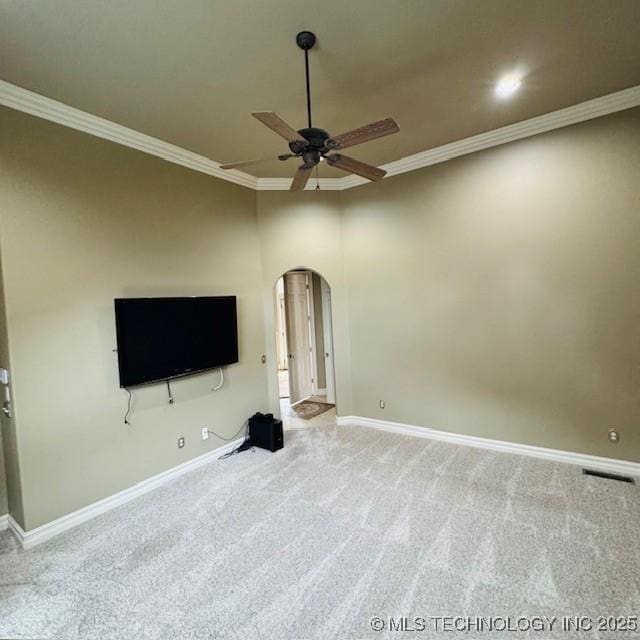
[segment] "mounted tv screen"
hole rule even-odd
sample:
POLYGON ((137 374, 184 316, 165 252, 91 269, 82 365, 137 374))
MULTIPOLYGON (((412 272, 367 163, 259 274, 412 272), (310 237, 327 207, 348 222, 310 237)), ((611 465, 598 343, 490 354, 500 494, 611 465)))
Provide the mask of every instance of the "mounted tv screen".
POLYGON ((120 387, 128 387, 160 381, 204 371, 238 361, 237 317, 235 296, 218 297, 164 298, 136 298, 115 300, 115 310, 120 387))

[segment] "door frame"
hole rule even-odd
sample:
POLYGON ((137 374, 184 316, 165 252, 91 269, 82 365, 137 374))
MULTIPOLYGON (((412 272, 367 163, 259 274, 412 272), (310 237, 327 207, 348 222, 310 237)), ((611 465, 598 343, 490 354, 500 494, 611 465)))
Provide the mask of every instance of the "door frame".
MULTIPOLYGON (((306 272, 308 280, 311 284, 308 290, 308 300, 310 300, 310 330, 313 329, 313 340, 311 340, 313 358, 312 362, 314 374, 313 377, 313 385, 314 393, 317 392, 317 360, 315 334, 315 320, 313 311, 312 280, 312 274, 316 274, 321 280, 325 282, 330 293, 331 306, 329 310, 331 321, 330 341, 331 347, 331 371, 334 387, 334 393, 333 404, 337 407, 337 380, 335 368, 334 335, 334 326, 333 289, 328 279, 323 276, 321 272, 306 266, 294 266, 280 273, 274 280, 271 288, 273 292, 277 286, 278 280, 284 277, 285 274, 291 272, 306 272)), ((276 396, 278 411, 280 406, 280 402, 279 393, 277 388, 278 372, 277 355, 274 360, 273 367, 275 373, 276 391, 276 396)), ((274 331, 271 339, 274 340, 274 346, 277 350, 275 328, 277 322, 273 314, 274 331)), ((272 314, 276 313, 275 305, 271 305, 272 310, 272 314)), ((290 406, 294 406, 303 400, 300 400, 290 406)), ((325 341, 326 339, 326 328, 322 327, 325 332, 325 341)), ((286 302, 285 304, 285 315, 286 313, 286 302)))
POLYGON ((331 288, 327 280, 321 277, 321 295, 323 326, 324 351, 323 356, 325 372, 325 382, 327 402, 336 405, 335 378, 334 349, 333 342, 333 325, 331 288))
POLYGON ((315 316, 314 290, 313 279, 313 272, 309 270, 306 272, 307 280, 307 292, 309 337, 312 374, 311 385, 312 391, 312 395, 318 395, 318 369, 316 335, 315 316))
MULTIPOLYGON (((312 279, 310 270, 295 269, 287 272, 283 275, 284 280, 285 318, 287 341, 287 351, 289 378, 290 406, 294 406, 314 395, 315 381, 317 374, 315 359, 315 335, 312 323, 313 318, 312 295, 312 279), (288 296, 288 275, 292 281, 294 276, 300 276, 296 278, 297 283, 296 287, 304 288, 304 298, 303 307, 299 310, 304 319, 300 324, 289 313, 289 305, 292 300, 288 296), (302 381, 296 376, 302 366, 303 371, 308 367, 309 378, 302 381), (295 345, 299 348, 301 340, 304 347, 301 353, 293 354, 296 348, 291 348, 295 345), (299 395, 294 402, 290 400, 299 395), (299 359, 291 361, 294 357, 299 359), (306 363, 302 364, 307 359, 306 363)), ((299 298, 303 297, 298 293, 299 298)), ((297 313, 295 317, 299 317, 297 313)))
POLYGON ((287 370, 288 368, 286 329, 284 294, 281 299, 278 289, 278 285, 283 278, 282 277, 277 280, 273 290, 274 318, 274 327, 276 334, 276 362, 278 371, 287 370))

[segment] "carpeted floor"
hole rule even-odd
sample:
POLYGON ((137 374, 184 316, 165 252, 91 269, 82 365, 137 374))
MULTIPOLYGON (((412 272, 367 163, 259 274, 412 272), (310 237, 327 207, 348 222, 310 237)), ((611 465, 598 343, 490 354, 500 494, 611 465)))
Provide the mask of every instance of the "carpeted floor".
POLYGON ((565 616, 638 615, 640 611, 640 504, 638 486, 583 476, 578 468, 353 427, 312 427, 287 433, 286 449, 274 454, 258 450, 215 462, 30 551, 20 552, 7 532, 0 534, 0 638, 166 639, 211 638, 250 640, 392 638, 627 638, 638 634, 582 632, 574 634, 525 632, 437 633, 430 621, 425 632, 372 631, 371 617, 406 616, 410 628, 414 617, 430 620, 431 616, 565 616))

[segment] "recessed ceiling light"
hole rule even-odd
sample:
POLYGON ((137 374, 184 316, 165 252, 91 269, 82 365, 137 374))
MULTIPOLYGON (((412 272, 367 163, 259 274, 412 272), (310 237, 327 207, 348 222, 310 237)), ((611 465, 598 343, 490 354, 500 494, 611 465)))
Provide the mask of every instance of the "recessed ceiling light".
POLYGON ((506 98, 511 96, 518 90, 522 83, 522 80, 519 74, 515 73, 511 73, 502 77, 497 83, 495 89, 496 95, 500 98, 506 98))

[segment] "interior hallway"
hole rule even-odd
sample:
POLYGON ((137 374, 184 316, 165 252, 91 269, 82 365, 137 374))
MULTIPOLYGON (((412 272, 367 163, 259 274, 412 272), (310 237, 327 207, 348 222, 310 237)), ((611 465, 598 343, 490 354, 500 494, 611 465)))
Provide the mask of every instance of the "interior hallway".
MULTIPOLYGON (((300 429, 322 426, 336 426, 336 410, 334 406, 319 415, 309 419, 305 419, 299 416, 295 409, 290 406, 288 375, 288 370, 278 370, 279 393, 281 417, 283 421, 283 427, 285 430, 300 429)), ((327 403, 327 398, 325 394, 321 396, 311 396, 308 400, 312 402, 327 403)))
MULTIPOLYGON (((293 408, 291 407, 287 398, 280 398, 280 409, 283 422, 283 428, 286 430, 303 429, 311 427, 325 427, 336 426, 336 411, 335 406, 317 416, 310 419, 304 419, 298 416, 293 408)), ((315 401, 326 402, 326 397, 313 397, 309 399, 315 401)))

